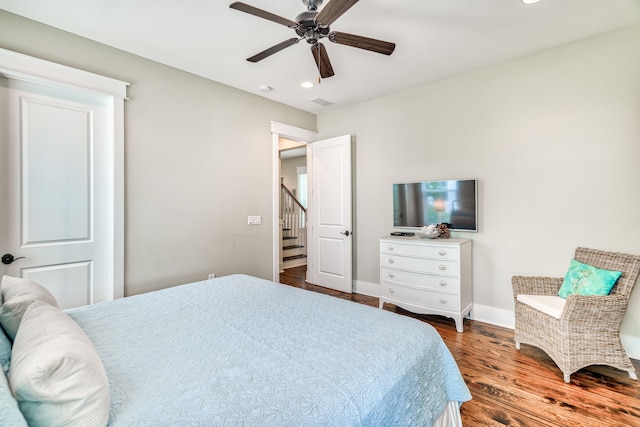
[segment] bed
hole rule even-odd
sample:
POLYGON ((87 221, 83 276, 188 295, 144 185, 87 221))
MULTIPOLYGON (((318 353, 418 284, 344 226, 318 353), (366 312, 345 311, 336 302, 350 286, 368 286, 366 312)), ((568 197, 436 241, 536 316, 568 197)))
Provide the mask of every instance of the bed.
MULTIPOLYGON (((84 333, 94 347, 108 382, 107 391, 97 390, 102 412, 108 411, 108 426, 439 426, 460 425, 459 405, 472 398, 452 356, 434 328, 415 319, 367 306, 245 275, 231 275, 88 306, 59 311, 84 333)), ((14 399, 20 378, 13 379, 22 369, 24 347, 37 340, 24 338, 34 321, 33 311, 44 309, 59 317, 48 304, 37 302, 27 308, 13 343, 13 353, 0 343, 0 359, 7 374, 0 378, 0 396, 3 408, 29 410, 30 396, 14 399)), ((76 344, 67 342, 66 347, 78 348, 76 344)), ((44 328, 54 323, 44 320, 44 328)))

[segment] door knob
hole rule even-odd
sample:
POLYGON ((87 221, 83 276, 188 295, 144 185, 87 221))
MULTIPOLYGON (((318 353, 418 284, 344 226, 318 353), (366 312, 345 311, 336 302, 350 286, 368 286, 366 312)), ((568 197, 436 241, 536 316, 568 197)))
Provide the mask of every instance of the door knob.
POLYGON ((342 232, 339 233, 342 234, 348 237, 351 233, 347 230, 348 231, 342 232))
POLYGON ((6 265, 8 265, 19 259, 23 259, 26 257, 15 257, 11 254, 4 254, 1 259, 1 262, 6 265))

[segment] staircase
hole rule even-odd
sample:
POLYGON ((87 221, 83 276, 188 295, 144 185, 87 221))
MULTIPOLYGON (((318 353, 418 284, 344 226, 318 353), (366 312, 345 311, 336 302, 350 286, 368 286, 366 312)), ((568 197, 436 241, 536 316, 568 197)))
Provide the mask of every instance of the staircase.
POLYGON ((306 210, 284 184, 281 184, 280 212, 282 228, 281 271, 285 269, 305 265, 307 256, 306 247, 306 210))

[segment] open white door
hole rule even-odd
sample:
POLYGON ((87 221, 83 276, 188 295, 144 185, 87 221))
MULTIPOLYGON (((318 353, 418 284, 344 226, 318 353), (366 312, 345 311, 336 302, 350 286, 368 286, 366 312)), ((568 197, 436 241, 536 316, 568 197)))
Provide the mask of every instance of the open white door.
POLYGON ((311 283, 349 293, 352 293, 352 242, 351 135, 346 135, 318 141, 309 144, 310 151, 308 165, 308 171, 311 178, 311 202, 308 219, 312 226, 310 233, 311 246, 307 279, 311 283))
MULTIPOLYGON (((0 266, 0 273, 27 278, 42 285, 51 291, 63 309, 121 297, 123 292, 120 209, 121 181, 119 177, 121 162, 117 141, 122 136, 122 120, 115 115, 113 96, 68 85, 59 85, 41 78, 28 81, 0 76, 0 101, 4 108, 0 110, 0 242, 0 255, 5 255, 0 266)), ((42 70, 52 63, 16 56, 17 67, 27 64, 35 64, 42 70)), ((75 80, 82 72, 74 70, 71 77, 75 80)))

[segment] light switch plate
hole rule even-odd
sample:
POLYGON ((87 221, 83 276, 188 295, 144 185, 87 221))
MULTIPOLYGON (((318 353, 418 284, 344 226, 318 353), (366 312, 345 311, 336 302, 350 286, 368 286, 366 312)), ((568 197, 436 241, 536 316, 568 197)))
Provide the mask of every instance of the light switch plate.
POLYGON ((261 220, 261 216, 248 216, 248 225, 261 225, 262 221, 261 220))

